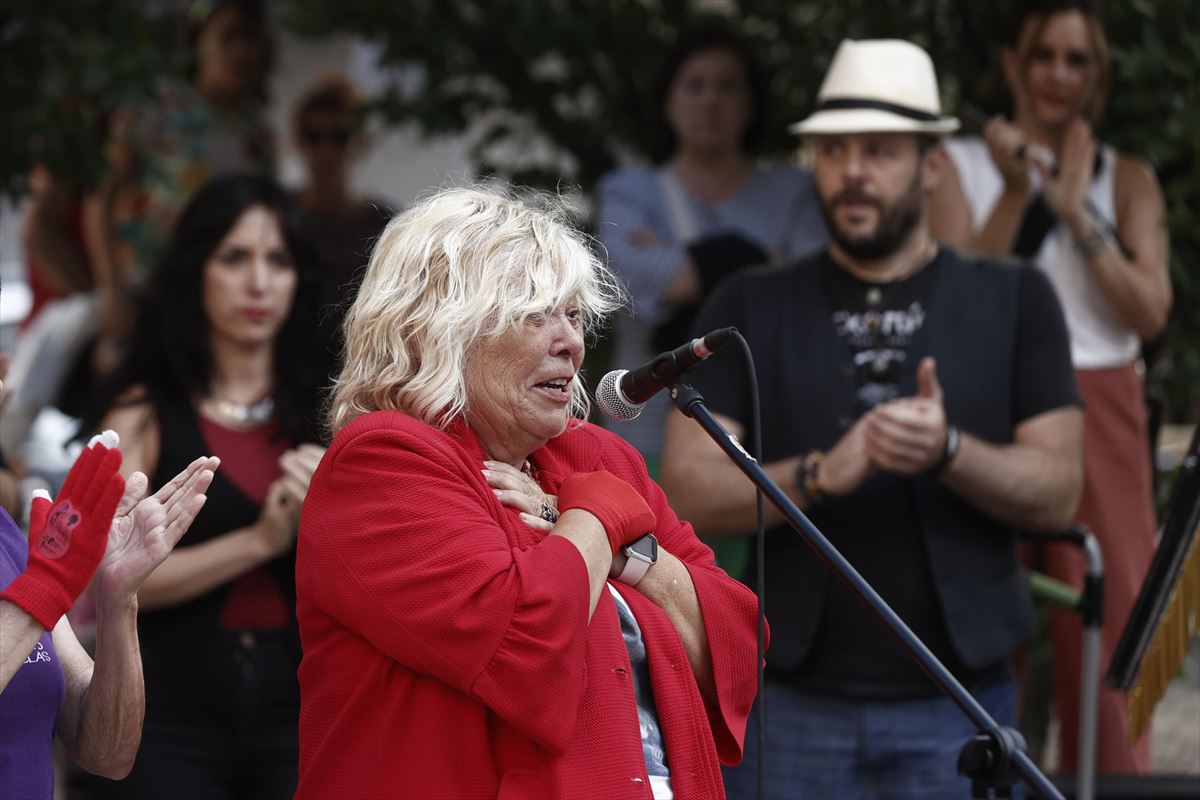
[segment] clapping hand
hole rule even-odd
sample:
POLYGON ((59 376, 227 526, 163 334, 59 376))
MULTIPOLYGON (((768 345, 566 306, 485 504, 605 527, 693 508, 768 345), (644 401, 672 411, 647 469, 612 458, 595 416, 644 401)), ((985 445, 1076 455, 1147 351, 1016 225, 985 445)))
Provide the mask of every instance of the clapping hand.
POLYGON ((1057 173, 1041 161, 1035 162, 1042 176, 1044 197, 1051 212, 1079 237, 1089 229, 1090 219, 1086 207, 1087 194, 1093 178, 1095 161, 1098 146, 1089 125, 1083 119, 1076 119, 1069 125, 1063 141, 1057 173))
POLYGON ((871 461, 882 469, 908 476, 920 474, 934 466, 940 459, 946 446, 947 422, 944 410, 942 389, 936 375, 936 362, 927 356, 919 364, 917 376, 918 390, 916 396, 901 398, 879 406, 871 412, 866 429, 866 448, 871 461))
POLYGON ((870 457, 867 444, 867 429, 871 422, 874 410, 859 418, 851 428, 825 456, 820 471, 820 482, 823 493, 832 496, 841 496, 857 490, 876 470, 877 466, 870 457))
POLYGON ((117 447, 119 439, 115 432, 106 431, 92 439, 71 468, 56 499, 52 501, 46 492, 36 492, 31 508, 28 563, 25 569, 0 595, 22 609, 47 630, 52 630, 87 585, 105 553, 110 527, 126 484, 119 472, 122 456, 117 447))
POLYGON ((202 457, 197 459, 153 495, 146 497, 149 482, 143 473, 135 472, 128 480, 109 532, 107 547, 96 574, 96 585, 101 597, 124 598, 134 595, 148 575, 164 561, 194 520, 206 501, 206 492, 220 463, 216 457, 202 457))
POLYGON ((1002 177, 1007 188, 1022 195, 1028 193, 1030 186, 1029 167, 1033 154, 1026 145, 1025 137, 1019 128, 1002 116, 997 115, 991 118, 984 128, 983 137, 993 162, 1002 177))

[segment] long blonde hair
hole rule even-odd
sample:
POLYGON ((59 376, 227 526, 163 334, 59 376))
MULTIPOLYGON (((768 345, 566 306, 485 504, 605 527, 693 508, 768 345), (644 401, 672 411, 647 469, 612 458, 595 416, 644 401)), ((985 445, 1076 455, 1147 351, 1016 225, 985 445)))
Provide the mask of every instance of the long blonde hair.
MULTIPOLYGON (((345 321, 344 366, 335 383, 326 422, 332 435, 361 414, 379 410, 401 410, 437 427, 444 427, 467 408, 465 365, 469 347, 480 338, 498 336, 530 314, 557 309, 571 301, 579 308, 585 333, 594 333, 606 315, 623 305, 621 285, 596 254, 590 238, 573 227, 560 197, 494 185, 441 190, 391 220, 375 245, 361 287, 345 321)), ((571 415, 585 419, 591 407, 585 385, 577 379, 571 382, 571 415)))

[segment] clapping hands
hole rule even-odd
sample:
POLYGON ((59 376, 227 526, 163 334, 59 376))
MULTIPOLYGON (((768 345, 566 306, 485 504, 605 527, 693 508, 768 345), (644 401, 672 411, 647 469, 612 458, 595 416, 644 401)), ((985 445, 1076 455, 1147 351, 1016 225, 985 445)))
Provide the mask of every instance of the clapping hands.
POLYGON ((935 360, 927 356, 918 365, 916 395, 897 399, 880 405, 863 415, 839 442, 827 453, 821 468, 820 481, 824 492, 836 496, 852 493, 875 472, 881 470, 908 476, 922 474, 938 463, 946 447, 947 421, 944 409, 942 388, 937 378, 935 360))
POLYGON ((869 416, 866 433, 866 452, 877 468, 909 476, 923 473, 935 465, 941 457, 946 444, 947 424, 943 403, 943 392, 937 378, 935 360, 926 356, 919 365, 917 376, 917 395, 910 397, 900 398, 876 407, 869 416))
POLYGON ((5 598, 13 601, 50 631, 94 576, 101 599, 132 601, 146 577, 164 561, 201 509, 219 459, 207 457, 199 458, 152 496, 146 497, 149 482, 142 472, 134 472, 127 481, 118 474, 122 459, 116 432, 108 431, 92 440, 72 468, 55 501, 46 492, 35 493, 30 514, 31 530, 29 566, 5 591, 5 598))
POLYGON ((1071 230, 1077 237, 1091 225, 1086 206, 1088 191, 1093 178, 1098 145, 1089 125, 1083 119, 1076 119, 1068 127, 1064 138, 1056 172, 1041 162, 1037 162, 1037 167, 1042 176, 1044 197, 1051 212, 1071 230))
POLYGON ((1077 234, 1087 224, 1086 196, 1094 175, 1094 167, 1098 145, 1090 127, 1084 119, 1074 119, 1067 128, 1060 151, 1057 155, 1044 146, 1028 141, 1021 129, 1000 115, 989 120, 984 130, 984 138, 994 164, 1001 174, 1008 190, 1027 195, 1030 188, 1030 169, 1036 170, 1041 179, 1043 196, 1050 211, 1077 234))

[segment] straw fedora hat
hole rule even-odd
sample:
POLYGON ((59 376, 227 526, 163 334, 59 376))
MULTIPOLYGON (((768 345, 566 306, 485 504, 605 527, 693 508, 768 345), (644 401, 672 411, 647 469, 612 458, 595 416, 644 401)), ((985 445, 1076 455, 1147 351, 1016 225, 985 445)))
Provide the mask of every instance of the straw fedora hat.
POLYGON ((932 61, 925 51, 913 43, 902 40, 846 40, 839 45, 818 94, 816 109, 808 118, 790 126, 790 132, 802 134, 889 132, 948 133, 959 128, 959 120, 942 116, 937 81, 932 61))

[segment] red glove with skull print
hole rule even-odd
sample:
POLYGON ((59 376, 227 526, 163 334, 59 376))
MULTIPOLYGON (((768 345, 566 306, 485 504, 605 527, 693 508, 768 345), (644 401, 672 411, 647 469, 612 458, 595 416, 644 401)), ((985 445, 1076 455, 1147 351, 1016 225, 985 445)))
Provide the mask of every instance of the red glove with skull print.
POLYGON ((47 630, 52 630, 87 585, 105 553, 110 527, 125 486, 124 478, 118 473, 123 458, 117 447, 119 440, 115 432, 107 431, 93 439, 69 471, 56 501, 52 504, 47 493, 35 494, 30 511, 29 555, 26 568, 0 595, 4 599, 23 609, 47 630))

